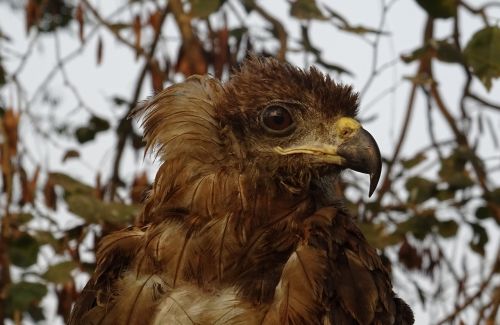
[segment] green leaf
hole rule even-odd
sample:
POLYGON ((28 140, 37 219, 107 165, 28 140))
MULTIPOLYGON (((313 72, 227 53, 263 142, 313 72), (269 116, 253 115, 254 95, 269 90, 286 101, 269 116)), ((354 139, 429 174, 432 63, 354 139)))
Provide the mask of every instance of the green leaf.
POLYGON ((488 193, 487 200, 497 204, 498 205, 500 205, 500 188, 497 188, 488 193))
POLYGON ((112 202, 110 203, 103 202, 96 198, 90 195, 71 195, 66 200, 69 210, 73 213, 79 216, 90 223, 101 222, 107 222, 119 226, 124 226, 131 222, 138 211, 138 206, 112 202))
POLYGON ((339 28, 343 31, 360 35, 370 34, 381 35, 389 35, 389 33, 381 30, 379 30, 361 25, 349 25, 345 26, 342 26, 339 28))
POLYGON ((493 216, 490 209, 486 206, 482 206, 477 208, 475 214, 476 218, 482 220, 490 218, 493 216))
POLYGON ((30 266, 36 263, 39 250, 39 243, 32 236, 27 233, 24 233, 9 241, 8 251, 12 264, 21 267, 25 268, 30 266))
POLYGON ((231 29, 229 33, 230 36, 235 38, 239 40, 248 32, 248 29, 245 27, 236 27, 238 28, 231 29))
POLYGON ((26 282, 23 281, 12 285, 9 290, 6 304, 6 308, 7 314, 12 315, 14 310, 25 311, 29 309, 33 306, 38 304, 43 298, 47 293, 48 291, 45 285, 40 283, 26 282))
POLYGON ((401 55, 401 57, 402 61, 406 63, 410 63, 414 61, 419 60, 427 56, 431 56, 431 51, 430 53, 431 48, 429 44, 426 44, 425 46, 418 48, 414 50, 410 53, 401 55))
POLYGON ((90 120, 89 121, 88 127, 96 132, 100 132, 108 130, 110 126, 109 122, 106 120, 96 116, 92 116, 90 120))
POLYGON ((293 16, 299 19, 326 19, 322 13, 317 6, 315 0, 297 0, 291 4, 290 13, 293 16))
POLYGON ((6 83, 6 72, 3 66, 0 57, 0 88, 2 88, 6 83))
POLYGON ((410 169, 418 165, 422 162, 426 160, 427 158, 424 153, 420 152, 415 157, 401 161, 403 168, 408 169, 410 169))
POLYGON ((492 79, 500 77, 500 27, 487 27, 474 34, 466 46, 464 53, 468 65, 472 68, 473 72, 480 80, 483 83, 487 90, 490 90, 492 85, 492 79))
POLYGON ((134 149, 139 149, 145 147, 146 143, 143 136, 139 135, 134 132, 133 132, 131 136, 132 140, 132 145, 134 149))
POLYGON ((439 189, 441 190, 437 190, 435 196, 439 201, 444 201, 452 199, 455 197, 455 193, 457 193, 453 190, 447 189, 439 189))
POLYGON ((96 133, 96 131, 88 127, 80 127, 75 130, 75 136, 78 142, 82 144, 86 142, 92 141, 95 137, 96 133))
POLYGON ((426 210, 419 214, 411 217, 407 220, 401 223, 397 227, 397 233, 401 234, 412 233, 417 239, 422 240, 430 233, 432 232, 434 227, 439 224, 439 223, 434 214, 434 210, 426 210))
POLYGON ((445 221, 440 221, 437 226, 438 228, 438 233, 444 238, 449 238, 454 236, 457 234, 459 226, 458 225, 454 220, 449 220, 445 221))
POLYGON ((89 223, 94 223, 98 221, 97 216, 99 212, 101 203, 98 199, 90 195, 74 194, 67 197, 66 200, 68 207, 69 211, 79 216, 89 223))
MULTIPOLYGON (((40 7, 44 10, 41 13, 40 21, 38 22, 37 26, 40 32, 47 33, 53 32, 57 29, 67 27, 73 19, 73 6, 70 2, 62 0, 52 0, 40 7)), ((40 3, 42 2, 38 1, 40 3)))
POLYGON ((45 320, 45 316, 43 310, 40 306, 35 306, 31 305, 27 310, 28 313, 32 320, 37 323, 43 320, 45 320))
POLYGON ((442 180, 448 184, 449 189, 454 190, 463 189, 474 185, 474 183, 465 167, 469 157, 465 151, 459 148, 456 148, 449 157, 443 158, 441 161, 441 166, 438 174, 442 180))
POLYGON ((115 225, 122 226, 127 224, 131 222, 138 212, 140 208, 136 205, 130 205, 118 203, 105 203, 102 208, 98 217, 102 220, 110 223, 115 225))
POLYGON ((82 271, 87 273, 90 274, 94 273, 96 267, 95 263, 89 263, 81 262, 81 269, 82 271))
POLYGON ((415 176, 417 177, 412 177, 407 180, 405 186, 408 191, 409 195, 409 201, 415 203, 422 203, 429 199, 433 197, 436 191, 437 184, 434 182, 421 177, 415 176))
POLYGON ((488 235, 484 227, 483 227, 478 223, 469 223, 472 228, 473 232, 473 237, 469 243, 470 248, 475 252, 483 256, 484 256, 485 252, 485 246, 488 241, 488 235))
POLYGON ((443 62, 450 63, 464 63, 464 57, 463 55, 454 43, 451 43, 447 41, 438 41, 434 45, 436 52, 437 59, 443 62))
POLYGON ((191 4, 191 10, 190 14, 194 17, 205 18, 207 17, 218 10, 222 4, 222 0, 188 0, 191 4))
POLYGON ((416 0, 419 5, 431 16, 437 18, 449 18, 455 16, 457 11, 457 4, 456 0, 416 0))
POLYGON ((40 245, 48 245, 52 247, 55 251, 56 253, 61 254, 63 253, 65 248, 64 244, 61 240, 56 238, 52 232, 39 230, 34 235, 34 237, 40 245))
POLYGON ((29 213, 17 213, 19 214, 15 214, 11 215, 11 222, 12 222, 17 225, 21 225, 27 223, 32 220, 33 220, 33 215, 29 213))
POLYGON ((48 269, 42 276, 46 280, 53 283, 64 283, 72 280, 71 271, 78 267, 77 263, 73 261, 67 261, 63 262, 53 265, 51 265, 48 269))
POLYGON ((113 103, 117 106, 120 106, 129 105, 129 102, 125 98, 118 96, 114 96, 116 97, 112 97, 112 99, 113 103))
POLYGON ((400 243, 404 239, 404 235, 397 233, 389 233, 386 228, 383 224, 364 223, 357 224, 361 230, 369 243, 373 246, 378 249, 383 249, 389 246, 392 246, 400 243))
POLYGON ((122 22, 117 22, 109 25, 109 27, 112 31, 116 33, 121 31, 123 30, 131 27, 131 25, 130 23, 122 22))
POLYGON ((69 194, 74 194, 78 193, 83 194, 90 194, 94 192, 94 188, 83 183, 65 174, 61 173, 50 173, 49 176, 52 182, 56 185, 60 186, 69 194))

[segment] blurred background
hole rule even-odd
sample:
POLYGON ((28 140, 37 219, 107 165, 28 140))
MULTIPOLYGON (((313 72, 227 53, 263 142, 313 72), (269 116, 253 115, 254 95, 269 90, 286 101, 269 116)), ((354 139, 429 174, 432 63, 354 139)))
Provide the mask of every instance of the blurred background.
POLYGON ((134 223, 158 166, 150 156, 145 157, 140 125, 126 117, 137 103, 192 74, 211 74, 225 81, 250 52, 278 58, 304 68, 314 65, 340 82, 352 84, 362 97, 359 118, 379 142, 384 160, 382 179, 373 197, 368 199, 368 177, 346 171, 337 189, 371 244, 377 248, 391 271, 396 292, 414 308, 417 324, 499 324, 500 295, 500 81, 500 1, 471 0, 316 0, 128 0, 0 0, 0 217, 0 324, 62 324, 67 320, 72 304, 93 270, 96 244, 103 235, 134 223))

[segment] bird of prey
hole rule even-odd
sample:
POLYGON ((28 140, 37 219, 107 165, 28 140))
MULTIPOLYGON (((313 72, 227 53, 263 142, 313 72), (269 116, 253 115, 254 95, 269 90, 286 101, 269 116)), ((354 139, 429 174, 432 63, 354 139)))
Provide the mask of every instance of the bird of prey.
POLYGON ((337 83, 314 68, 304 70, 271 58, 250 57, 225 83, 208 76, 194 76, 163 91, 137 109, 136 114, 142 116, 147 149, 154 151, 161 163, 141 216, 141 224, 108 235, 102 239, 97 252, 96 269, 73 309, 70 324, 407 324, 413 324, 413 312, 393 291, 390 276, 374 248, 369 245, 349 214, 339 204, 334 192, 334 185, 341 171, 348 168, 370 175, 370 194, 374 191, 381 171, 381 158, 376 142, 356 119, 358 97, 351 87, 337 83))

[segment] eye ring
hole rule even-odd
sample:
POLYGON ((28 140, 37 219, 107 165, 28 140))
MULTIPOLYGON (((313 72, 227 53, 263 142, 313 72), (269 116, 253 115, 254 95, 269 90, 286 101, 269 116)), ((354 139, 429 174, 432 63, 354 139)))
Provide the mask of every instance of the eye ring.
POLYGON ((260 115, 260 123, 263 128, 268 132, 272 134, 279 135, 284 135, 288 134, 295 129, 296 124, 291 113, 289 109, 281 105, 276 104, 272 104, 263 109, 260 115))

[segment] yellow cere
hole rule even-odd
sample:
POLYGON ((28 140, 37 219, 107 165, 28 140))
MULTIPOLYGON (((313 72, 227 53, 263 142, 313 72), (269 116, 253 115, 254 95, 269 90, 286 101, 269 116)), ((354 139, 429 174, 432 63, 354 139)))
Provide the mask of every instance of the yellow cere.
POLYGON ((343 117, 339 119, 338 119, 336 123, 336 128, 339 130, 349 129, 353 131, 358 130, 361 126, 361 124, 357 121, 354 119, 347 117, 343 117))

